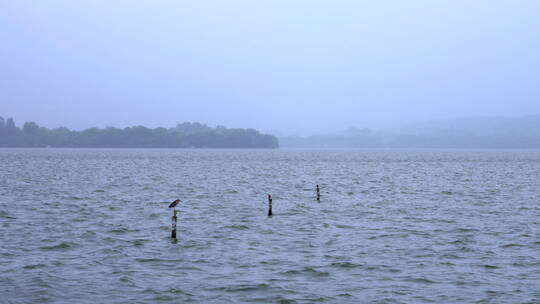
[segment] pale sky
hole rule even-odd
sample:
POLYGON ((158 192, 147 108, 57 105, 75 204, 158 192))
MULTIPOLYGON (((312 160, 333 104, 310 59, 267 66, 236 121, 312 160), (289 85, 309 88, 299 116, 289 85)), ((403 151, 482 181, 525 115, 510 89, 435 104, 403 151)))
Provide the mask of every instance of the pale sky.
POLYGON ((122 127, 136 125, 173 127, 177 122, 192 121, 230 127, 253 127, 263 131, 276 130, 285 135, 325 133, 344 129, 352 126, 377 128, 422 120, 475 116, 516 116, 540 113, 540 1, 457 1, 317 1, 313 0, 173 1, 74 1, 0 0, 0 116, 14 117, 18 125, 30 120, 47 127, 64 126, 75 129, 112 126, 122 127))

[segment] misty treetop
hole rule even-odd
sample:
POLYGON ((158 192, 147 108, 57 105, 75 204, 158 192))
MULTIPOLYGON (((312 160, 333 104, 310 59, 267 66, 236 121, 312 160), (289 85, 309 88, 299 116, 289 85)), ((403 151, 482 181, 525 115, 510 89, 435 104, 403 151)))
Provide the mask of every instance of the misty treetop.
POLYGON ((297 137, 292 136, 279 139, 281 147, 290 148, 463 148, 474 149, 478 148, 501 149, 540 149, 540 114, 509 118, 466 118, 444 121, 432 121, 404 127, 397 131, 378 131, 367 129, 350 128, 341 134, 321 136, 297 137))
POLYGON ((262 134, 253 129, 226 128, 221 125, 213 128, 201 123, 185 123, 179 124, 174 128, 164 128, 160 127, 152 129, 142 126, 127 127, 123 129, 110 127, 104 129, 92 128, 81 131, 73 131, 63 127, 52 129, 40 127, 35 122, 25 122, 21 130, 11 118, 5 119, 0 116, 0 147, 87 147, 158 148, 278 148, 278 139, 271 135, 262 134))

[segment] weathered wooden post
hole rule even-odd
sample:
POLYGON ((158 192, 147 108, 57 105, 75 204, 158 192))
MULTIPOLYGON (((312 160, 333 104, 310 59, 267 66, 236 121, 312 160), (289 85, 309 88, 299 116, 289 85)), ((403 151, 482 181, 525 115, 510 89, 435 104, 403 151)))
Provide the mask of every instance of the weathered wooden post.
POLYGON ((169 205, 169 208, 173 208, 173 213, 171 227, 171 238, 176 239, 176 235, 177 217, 177 212, 175 208, 181 201, 178 199, 174 201, 169 205))
POLYGON ((176 239, 176 232, 177 220, 176 211, 177 210, 173 209, 172 223, 171 230, 171 238, 176 239))
POLYGON ((268 194, 268 202, 269 206, 268 204, 269 207, 268 212, 268 216, 272 216, 272 198, 270 194, 268 194))
POLYGON ((319 201, 320 201, 320 188, 318 184, 316 186, 316 200, 319 201))

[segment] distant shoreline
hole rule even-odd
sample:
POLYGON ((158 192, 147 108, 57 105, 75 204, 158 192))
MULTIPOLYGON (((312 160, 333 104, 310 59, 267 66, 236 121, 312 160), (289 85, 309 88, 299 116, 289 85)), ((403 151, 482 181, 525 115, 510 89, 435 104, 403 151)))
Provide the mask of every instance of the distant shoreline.
POLYGON ((0 116, 0 147, 25 148, 46 148, 50 147, 61 148, 182 148, 186 149, 199 148, 279 148, 278 139, 274 136, 261 133, 254 129, 226 128, 222 126, 210 127, 205 124, 186 122, 178 125, 174 128, 149 128, 142 126, 134 126, 121 129, 112 127, 103 129, 92 128, 81 131, 73 131, 63 127, 52 129, 40 127, 35 122, 25 122, 22 129, 18 128, 12 118, 5 120, 0 116))

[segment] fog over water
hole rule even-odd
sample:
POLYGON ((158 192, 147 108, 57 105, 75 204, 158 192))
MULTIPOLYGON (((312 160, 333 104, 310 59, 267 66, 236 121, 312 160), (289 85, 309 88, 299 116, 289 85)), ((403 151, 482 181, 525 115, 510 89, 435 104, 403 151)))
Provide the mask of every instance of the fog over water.
POLYGON ((230 127, 252 127, 281 136, 318 134, 338 132, 350 127, 389 128, 420 121, 477 116, 522 116, 540 113, 540 61, 539 18, 540 2, 536 1, 331 1, 171 1, 153 2, 113 1, 1 1, 0 9, 0 115, 16 117, 17 122, 34 121, 45 127, 64 126, 75 129, 112 126, 122 127, 136 125, 173 127, 178 122, 193 121, 230 127))

